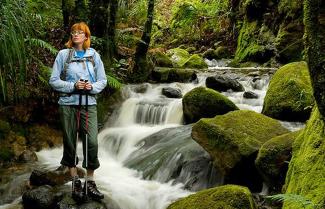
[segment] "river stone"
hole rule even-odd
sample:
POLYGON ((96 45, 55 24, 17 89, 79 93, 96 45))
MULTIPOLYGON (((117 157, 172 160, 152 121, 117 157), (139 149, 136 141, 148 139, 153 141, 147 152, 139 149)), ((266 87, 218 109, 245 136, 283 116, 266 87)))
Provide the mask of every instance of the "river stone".
POLYGON ((277 136, 264 143, 260 149, 257 157, 255 161, 256 166, 258 170, 261 174, 265 182, 268 186, 270 191, 280 193, 283 185, 284 185, 286 175, 291 157, 292 145, 294 141, 302 131, 291 132, 283 135, 277 136))
POLYGON ((169 205, 167 209, 256 209, 256 205, 254 201, 251 193, 248 188, 236 185, 224 185, 226 186, 221 186, 209 189, 206 189, 179 200, 169 205))
POLYGON ((286 65, 277 70, 270 82, 264 101, 262 113, 270 117, 281 120, 294 121, 304 121, 308 119, 310 115, 311 110, 314 104, 313 92, 308 69, 306 62, 295 62, 286 65))
POLYGON ((239 110, 230 112, 224 115, 217 115, 216 117, 209 119, 204 118, 195 123, 192 129, 192 137, 206 150, 207 150, 213 159, 215 167, 225 175, 225 183, 234 183, 247 186, 255 192, 262 188, 262 179, 260 178, 254 162, 258 151, 263 144, 272 138, 289 132, 278 121, 261 114, 247 110, 239 110))
MULTIPOLYGON (((55 185, 62 185, 70 181, 71 179, 70 173, 68 167, 62 165, 57 169, 53 171, 45 170, 38 170, 36 169, 32 171, 30 178, 30 184, 35 186, 48 185, 54 186, 55 185)), ((78 167, 77 168, 78 176, 82 178, 83 176, 84 178, 85 174, 84 170, 78 167)))
POLYGON ((214 75, 216 76, 207 77, 206 82, 206 86, 209 88, 219 91, 224 91, 231 90, 236 92, 240 92, 245 90, 243 86, 236 80, 229 77, 225 75, 214 75))
POLYGON ((197 87, 192 90, 185 95, 182 99, 184 116, 186 123, 192 123, 197 121, 202 118, 211 118, 217 115, 225 114, 230 111, 236 110, 239 108, 235 104, 226 97, 220 93, 212 89, 207 88, 203 87, 197 87))
POLYGON ((175 183, 182 183, 187 190, 196 191, 222 184, 223 182, 223 176, 215 169, 208 153, 192 139, 191 134, 192 125, 188 125, 184 126, 164 129, 147 137, 137 143, 138 149, 132 153, 125 163, 126 166, 140 171, 145 179, 155 180, 161 182, 168 182, 172 180, 175 183))
POLYGON ((169 98, 182 98, 182 93, 180 89, 176 88, 168 87, 166 87, 162 89, 162 94, 169 98))
POLYGON ((243 97, 249 99, 257 99, 258 97, 259 96, 255 93, 251 91, 246 91, 245 93, 244 91, 243 97))
POLYGON ((22 197, 23 203, 25 209, 47 209, 54 208, 55 201, 56 199, 55 194, 52 190, 52 187, 48 185, 43 185, 45 186, 38 187, 34 189, 26 191, 23 195, 22 197))

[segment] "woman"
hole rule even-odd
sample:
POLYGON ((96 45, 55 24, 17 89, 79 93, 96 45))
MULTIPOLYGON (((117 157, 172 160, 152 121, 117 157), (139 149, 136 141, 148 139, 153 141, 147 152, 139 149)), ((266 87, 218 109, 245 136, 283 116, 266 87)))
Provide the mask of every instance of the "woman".
POLYGON ((106 87, 107 80, 103 64, 99 55, 94 49, 90 48, 90 30, 85 22, 75 23, 71 28, 71 35, 66 45, 68 49, 64 49, 59 52, 54 63, 52 72, 49 83, 57 91, 62 93, 58 101, 59 107, 60 117, 63 129, 63 156, 60 164, 69 167, 70 174, 72 178, 72 196, 75 200, 80 201, 88 196, 94 199, 104 199, 103 194, 99 192, 94 181, 94 170, 100 166, 98 159, 98 150, 97 133, 98 135, 97 118, 96 99, 94 95, 99 93, 106 87), (84 159, 82 165, 87 171, 85 183, 83 189, 80 179, 78 178, 76 166, 78 163, 78 159, 76 150, 78 137, 82 138, 84 159))

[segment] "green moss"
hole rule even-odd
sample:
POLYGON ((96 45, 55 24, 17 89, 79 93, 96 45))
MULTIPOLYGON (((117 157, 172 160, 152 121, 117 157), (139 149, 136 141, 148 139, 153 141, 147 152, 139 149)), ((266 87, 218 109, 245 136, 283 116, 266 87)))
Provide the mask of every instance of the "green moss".
POLYGON ((254 61, 260 63, 266 62, 268 60, 274 55, 274 50, 271 43, 273 42, 274 38, 273 33, 265 26, 260 26, 257 21, 248 22, 248 20, 244 20, 243 24, 241 28, 237 43, 237 48, 235 56, 235 59, 240 62, 249 61, 254 61))
POLYGON ((184 49, 179 48, 175 48, 167 51, 167 55, 169 55, 170 56, 175 67, 181 67, 187 62, 190 57, 190 54, 184 49))
POLYGON ((301 130, 299 131, 293 132, 275 137, 263 144, 259 150, 258 155, 255 162, 257 168, 263 177, 264 181, 267 183, 271 190, 279 192, 281 191, 281 188, 284 183, 288 165, 287 163, 291 158, 292 145, 294 141, 301 132, 301 130))
POLYGON ((204 118, 208 117, 209 118, 213 117, 217 115, 224 114, 230 111, 238 110, 238 107, 231 101, 226 97, 220 93, 212 89, 207 88, 203 87, 197 87, 189 92, 184 96, 182 101, 183 103, 183 108, 185 120, 190 123, 198 121, 200 118, 204 118))
MULTIPOLYGON (((325 132, 324 134, 325 124, 317 108, 314 108, 313 112, 304 130, 295 141, 293 147, 293 156, 290 162, 289 168, 286 179, 286 194, 298 194, 310 200, 315 204, 319 204, 323 208, 325 204, 325 155, 325 132)), ((285 202, 283 209, 303 209, 301 205, 293 203, 285 202)))
POLYGON ((296 21, 293 21, 288 24, 286 23, 282 23, 279 28, 277 36, 275 40, 275 46, 279 52, 279 55, 278 60, 282 62, 283 63, 298 61, 302 60, 302 55, 304 47, 303 44, 303 31, 302 22, 298 20, 294 20, 296 21))
POLYGON ((306 62, 295 62, 286 65, 277 70, 272 79, 269 85, 264 101, 262 113, 268 116, 279 119, 286 120, 297 120, 304 121, 309 117, 314 101, 308 68, 306 62))
POLYGON ((196 54, 193 55, 186 61, 182 67, 189 68, 195 68, 199 69, 206 68, 208 67, 203 58, 200 56, 196 54))
POLYGON ((238 163, 243 156, 247 157, 258 150, 262 145, 264 143, 274 137, 288 132, 288 130, 281 126, 279 122, 271 118, 255 112, 246 110, 239 110, 230 112, 224 115, 219 115, 211 119, 202 119, 193 126, 192 132, 192 136, 203 148, 209 152, 214 161, 214 164, 224 173, 226 173, 238 163))
POLYGON ((155 65, 157 66, 164 67, 173 67, 173 63, 172 62, 168 56, 161 52, 158 52, 154 54, 155 65))
POLYGON ((248 188, 240 186, 234 185, 227 185, 213 188, 201 191, 182 199, 177 201, 169 206, 167 209, 255 209, 256 207, 255 203, 251 194, 248 188))

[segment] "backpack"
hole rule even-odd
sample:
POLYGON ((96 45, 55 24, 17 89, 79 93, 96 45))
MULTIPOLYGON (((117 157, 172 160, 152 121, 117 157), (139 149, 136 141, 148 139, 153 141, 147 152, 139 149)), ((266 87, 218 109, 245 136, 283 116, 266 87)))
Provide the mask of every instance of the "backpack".
MULTIPOLYGON (((95 79, 97 77, 96 72, 95 64, 93 56, 87 57, 83 59, 79 60, 72 60, 74 53, 75 50, 72 47, 69 51, 68 55, 64 64, 64 68, 60 76, 61 80, 65 81, 66 80, 67 70, 70 63, 75 62, 82 62, 85 69, 85 64, 87 61, 91 62, 94 68, 95 75, 95 79)), ((89 73, 90 75, 90 72, 89 73)))

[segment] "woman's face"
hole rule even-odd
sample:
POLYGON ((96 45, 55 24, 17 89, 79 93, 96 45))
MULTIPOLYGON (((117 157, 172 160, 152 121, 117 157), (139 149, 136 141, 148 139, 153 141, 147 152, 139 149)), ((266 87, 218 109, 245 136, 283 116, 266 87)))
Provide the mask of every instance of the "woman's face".
POLYGON ((83 44, 86 39, 87 41, 87 38, 84 32, 85 31, 79 30, 75 30, 71 32, 72 40, 72 42, 76 45, 83 44))

